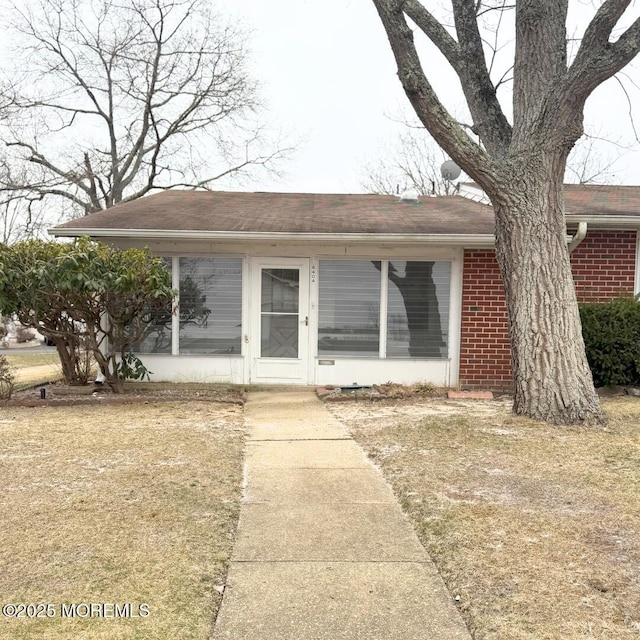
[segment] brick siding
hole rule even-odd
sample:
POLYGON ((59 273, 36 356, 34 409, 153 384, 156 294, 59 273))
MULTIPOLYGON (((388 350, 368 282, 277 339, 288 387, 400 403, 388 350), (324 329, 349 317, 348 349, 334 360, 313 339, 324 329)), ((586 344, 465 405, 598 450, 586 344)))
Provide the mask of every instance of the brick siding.
MULTIPOLYGON (((460 385, 466 388, 483 388, 506 389, 512 387, 507 315, 503 287, 494 250, 467 249, 464 254, 460 357, 460 385)), ((573 253, 571 258, 577 295, 580 302, 603 301, 622 295, 634 294, 636 250, 636 231, 605 231, 595 230, 588 232, 586 237, 573 253)))
POLYGON ((636 231, 605 231, 595 230, 588 232, 586 237, 571 255, 572 267, 578 300, 582 302, 602 302, 623 295, 630 295, 634 293, 636 250, 636 231))

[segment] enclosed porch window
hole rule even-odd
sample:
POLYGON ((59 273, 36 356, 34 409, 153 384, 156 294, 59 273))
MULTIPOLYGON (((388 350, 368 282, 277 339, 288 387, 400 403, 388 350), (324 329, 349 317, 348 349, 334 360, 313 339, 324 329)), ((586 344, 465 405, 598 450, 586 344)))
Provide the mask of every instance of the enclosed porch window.
POLYGON ((240 258, 198 258, 184 257, 179 259, 179 354, 241 354, 242 292, 242 262, 240 258))
MULTIPOLYGON (((158 303, 152 312, 141 339, 133 345, 132 350, 138 353, 155 353, 170 354, 172 350, 172 301, 166 302, 158 303)), ((170 275, 172 271, 172 259, 168 257, 161 257, 161 259, 170 275)))
MULTIPOLYGON (((178 261, 178 272, 173 280, 179 282, 178 314, 174 318, 170 304, 160 306, 152 318, 144 338, 134 349, 137 353, 176 353, 176 348, 172 349, 173 322, 177 322, 179 327, 177 351, 181 354, 199 354, 216 355, 241 353, 242 297, 242 258, 215 257, 211 258, 181 257, 178 261)), ((163 258, 170 272, 172 267, 172 258, 163 258)))
POLYGON ((319 267, 319 306, 318 355, 367 356, 378 356, 380 343, 380 275, 381 261, 321 260, 319 267))
POLYGON ((387 357, 402 358, 446 358, 448 353, 448 330, 451 266, 448 262, 396 261, 389 261, 387 272, 388 283, 387 292, 387 330, 386 353, 387 357))
POLYGON ((448 357, 448 337, 451 267, 449 261, 411 261, 321 260, 319 264, 319 309, 318 356, 352 356, 423 359, 448 357))

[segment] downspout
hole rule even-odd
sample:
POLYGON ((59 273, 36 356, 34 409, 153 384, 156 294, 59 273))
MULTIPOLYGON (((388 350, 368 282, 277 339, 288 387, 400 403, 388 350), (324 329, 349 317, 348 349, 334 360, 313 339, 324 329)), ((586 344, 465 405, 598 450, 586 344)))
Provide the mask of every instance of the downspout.
POLYGON ((636 296, 640 295, 640 231, 636 230, 636 249, 635 272, 634 295, 636 296))
POLYGON ((570 239, 568 246, 568 250, 570 254, 579 246, 586 236, 587 232, 587 222, 579 222, 578 229, 575 235, 570 239))

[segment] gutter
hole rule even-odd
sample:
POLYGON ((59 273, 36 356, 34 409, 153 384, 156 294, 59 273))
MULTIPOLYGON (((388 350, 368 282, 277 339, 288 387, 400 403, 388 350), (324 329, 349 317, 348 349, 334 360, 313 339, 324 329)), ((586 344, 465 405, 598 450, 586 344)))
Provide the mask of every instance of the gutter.
POLYGON ((570 254, 579 246, 586 236, 588 227, 587 222, 581 221, 578 226, 578 229, 576 233, 571 239, 568 244, 568 250, 570 254))
POLYGON ((175 230, 129 229, 78 228, 49 228, 48 233, 56 237, 68 237, 89 236, 93 238, 109 238, 187 240, 232 241, 240 242, 247 241, 277 242, 281 241, 316 242, 386 243, 417 244, 433 244, 457 246, 494 246, 495 240, 493 234, 431 234, 331 233, 256 232, 220 231, 175 230))
MULTIPOLYGON (((451 246, 478 247, 492 247, 496 244, 494 234, 425 234, 363 233, 257 232, 185 230, 131 229, 121 229, 56 227, 47 230, 49 234, 55 237, 70 237, 89 236, 95 238, 119 238, 153 240, 195 240, 234 242, 321 242, 378 243, 423 244, 435 244, 451 246)), ((568 238, 571 252, 585 237, 580 237, 582 225, 590 225, 596 228, 627 229, 640 229, 640 216, 581 216, 567 215, 566 221, 573 224, 578 224, 578 232, 574 238, 568 238), (575 246, 570 245, 575 241, 575 246)))
POLYGON ((583 222, 597 228, 632 229, 640 229, 640 217, 635 215, 631 216, 609 215, 565 215, 566 221, 574 224, 583 222))

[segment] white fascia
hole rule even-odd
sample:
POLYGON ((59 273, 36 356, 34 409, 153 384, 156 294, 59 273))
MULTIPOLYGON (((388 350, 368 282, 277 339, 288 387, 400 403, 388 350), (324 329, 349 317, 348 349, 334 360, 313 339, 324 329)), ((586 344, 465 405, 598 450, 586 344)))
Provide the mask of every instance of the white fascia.
POLYGON ((88 236, 96 238, 161 239, 182 240, 194 240, 266 242, 281 241, 310 242, 386 243, 413 244, 431 244, 457 246, 492 246, 496 243, 493 234, 435 234, 327 233, 257 232, 243 232, 176 230, 118 229, 90 228, 68 228, 60 229, 55 228, 47 230, 49 234, 58 237, 69 237, 88 236))

